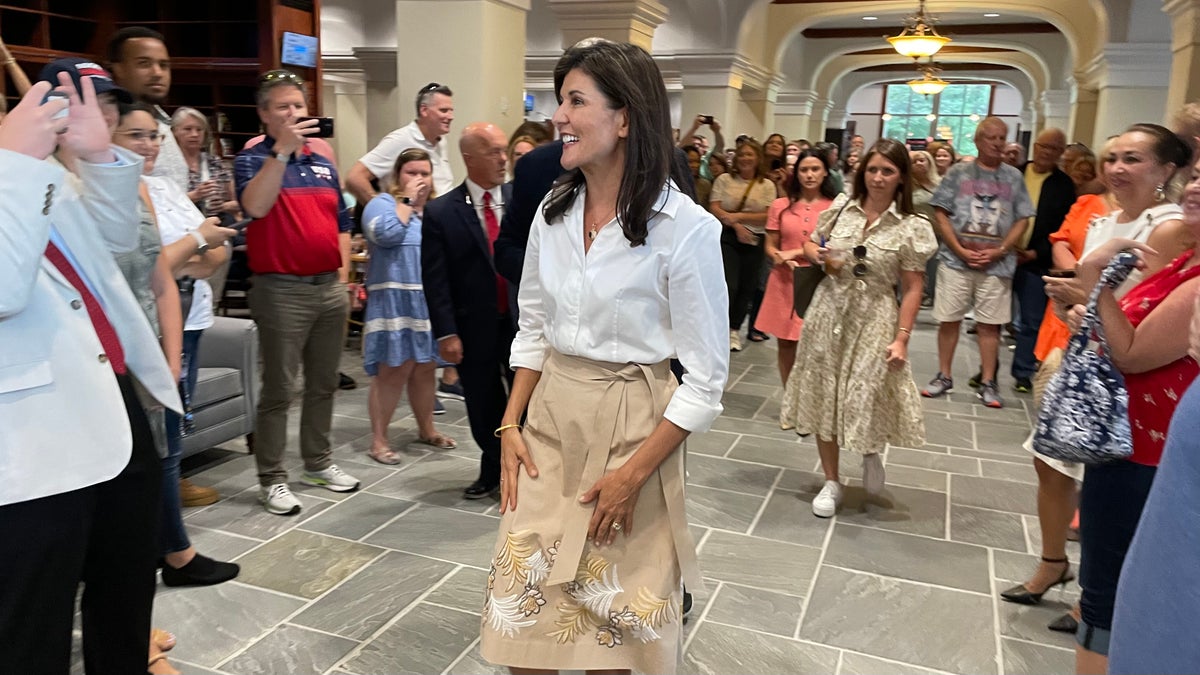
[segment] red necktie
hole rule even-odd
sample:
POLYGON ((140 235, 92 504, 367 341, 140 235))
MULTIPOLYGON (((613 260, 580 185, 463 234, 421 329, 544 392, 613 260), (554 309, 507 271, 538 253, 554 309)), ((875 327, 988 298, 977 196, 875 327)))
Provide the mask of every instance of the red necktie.
MULTIPOLYGON (((492 200, 490 192, 485 191, 483 197, 483 204, 484 218, 488 236, 489 254, 494 254, 494 243, 500 231, 498 219, 492 207, 492 200)), ((508 312, 507 284, 505 279, 497 274, 496 276, 497 304, 499 313, 504 314, 508 312)))
POLYGON ((124 352, 116 332, 106 316, 98 301, 60 249, 51 241, 47 246, 45 255, 66 278, 81 296, 107 359, 116 374, 121 375, 126 374, 126 366, 124 352))

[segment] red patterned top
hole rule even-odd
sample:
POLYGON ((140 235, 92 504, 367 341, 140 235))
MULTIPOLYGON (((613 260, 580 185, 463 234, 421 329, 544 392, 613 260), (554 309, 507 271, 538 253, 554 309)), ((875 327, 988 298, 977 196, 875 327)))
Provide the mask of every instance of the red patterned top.
MULTIPOLYGON (((1189 355, 1150 371, 1134 374, 1124 374, 1129 395, 1129 413, 1131 422, 1133 451, 1130 461, 1149 466, 1157 466, 1163 452, 1167 430, 1179 400, 1200 372, 1200 366, 1189 355)), ((1127 293, 1120 301, 1120 306, 1135 329, 1171 293, 1185 282, 1200 275, 1200 264, 1181 270, 1191 258, 1194 252, 1188 250, 1157 273, 1147 278, 1127 293)))

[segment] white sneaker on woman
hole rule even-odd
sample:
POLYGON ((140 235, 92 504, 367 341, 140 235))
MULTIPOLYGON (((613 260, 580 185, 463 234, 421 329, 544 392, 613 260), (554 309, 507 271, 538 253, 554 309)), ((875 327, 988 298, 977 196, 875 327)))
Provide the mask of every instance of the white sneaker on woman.
POLYGON ((837 481, 826 481, 823 488, 814 499, 812 503, 812 511, 815 516, 823 518, 832 517, 836 512, 840 504, 842 497, 842 485, 837 481))
POLYGON ((872 453, 864 455, 862 464, 863 468, 863 484, 867 493, 871 495, 878 495, 882 490, 885 483, 885 471, 880 453, 872 453))
POLYGON ((730 330, 730 352, 739 352, 743 348, 738 330, 730 330))

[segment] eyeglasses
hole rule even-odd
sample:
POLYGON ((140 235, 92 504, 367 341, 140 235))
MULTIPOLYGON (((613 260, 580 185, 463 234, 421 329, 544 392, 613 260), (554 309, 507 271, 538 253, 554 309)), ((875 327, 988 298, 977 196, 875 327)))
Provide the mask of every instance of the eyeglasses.
POLYGON ((293 72, 285 69, 279 69, 266 72, 259 79, 260 84, 281 81, 302 85, 306 83, 300 76, 293 72))
POLYGON ((127 131, 117 131, 116 133, 130 138, 135 141, 141 142, 160 143, 163 139, 163 135, 156 131, 129 130, 127 131))
POLYGON ((864 245, 858 245, 853 248, 852 252, 856 262, 852 270, 853 277, 860 278, 866 275, 867 271, 866 259, 867 253, 867 247, 864 245))
POLYGON ((1053 145, 1035 142, 1034 144, 1035 148, 1044 150, 1048 150, 1052 151, 1059 152, 1065 151, 1065 146, 1059 145, 1053 145))

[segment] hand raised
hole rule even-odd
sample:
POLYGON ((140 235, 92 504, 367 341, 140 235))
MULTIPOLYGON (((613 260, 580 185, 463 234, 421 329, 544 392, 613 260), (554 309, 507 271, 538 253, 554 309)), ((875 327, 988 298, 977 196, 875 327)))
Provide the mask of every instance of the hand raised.
POLYGON ((51 84, 44 82, 38 82, 24 95, 18 105, 13 108, 0 124, 0 148, 27 155, 36 159, 44 159, 53 152, 59 141, 59 135, 66 127, 68 123, 67 118, 54 119, 55 114, 69 106, 67 99, 55 99, 44 105, 41 101, 51 89, 51 84))

